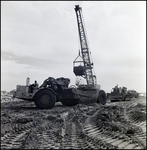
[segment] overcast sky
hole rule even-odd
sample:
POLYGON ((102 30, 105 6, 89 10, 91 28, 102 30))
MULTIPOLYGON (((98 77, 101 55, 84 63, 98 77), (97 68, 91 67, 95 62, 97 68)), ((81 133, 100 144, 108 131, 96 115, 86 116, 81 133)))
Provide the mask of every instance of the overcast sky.
POLYGON ((57 78, 62 77, 70 78, 71 82, 70 85, 76 84, 75 83, 76 78, 73 72, 73 62, 78 55, 79 47, 80 49, 76 14, 74 9, 75 5, 81 5, 86 31, 88 37, 88 41, 94 64, 94 68, 97 79, 97 83, 101 85, 101 89, 106 90, 104 91, 109 92, 117 83, 119 87, 125 86, 130 90, 135 90, 139 92, 146 92, 146 1, 76 1, 1 1, 1 90, 9 91, 16 88, 16 85, 26 85, 26 77, 30 77, 30 82, 33 83, 36 79, 40 86, 46 78, 51 77, 57 78))

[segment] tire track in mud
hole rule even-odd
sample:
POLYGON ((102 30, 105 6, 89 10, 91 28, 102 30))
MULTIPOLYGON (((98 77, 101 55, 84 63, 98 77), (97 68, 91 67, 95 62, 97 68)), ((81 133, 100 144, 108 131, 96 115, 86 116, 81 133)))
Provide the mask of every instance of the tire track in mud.
MULTIPOLYGON (((101 126, 97 125, 99 124, 95 125, 91 124, 92 125, 85 126, 85 130, 87 131, 89 136, 97 137, 103 140, 112 145, 117 146, 117 148, 122 149, 145 149, 146 147, 146 108, 144 109, 145 106, 142 106, 143 112, 137 106, 141 104, 139 104, 129 103, 129 107, 126 102, 121 104, 126 104, 124 105, 117 105, 119 106, 123 106, 123 108, 127 108, 128 110, 127 114, 123 112, 123 116, 124 115, 121 121, 119 122, 120 124, 115 123, 115 128, 117 129, 115 132, 111 130, 105 130, 105 128, 104 127, 103 130, 99 129, 101 126), (120 128, 124 128, 123 131, 124 132, 119 132, 120 128), (132 111, 129 111, 129 110, 132 106, 132 111), (138 108, 137 112, 135 107, 137 107, 138 108), (126 128, 123 127, 127 126, 126 127, 126 128)), ((111 105, 112 104, 108 105, 111 106, 111 105)), ((119 114, 121 114, 120 111, 119 114)), ((109 125, 111 125, 110 123, 109 125)), ((118 123, 118 120, 117 121, 118 123)))
POLYGON ((146 109, 145 105, 143 105, 139 103, 137 103, 137 104, 130 107, 128 112, 127 113, 127 121, 129 121, 131 125, 138 128, 138 131, 137 129, 136 134, 140 142, 140 144, 141 142, 144 148, 146 144, 146 109))
POLYGON ((4 139, 1 140, 2 144, 1 145, 1 149, 12 149, 13 148, 14 149, 21 148, 22 145, 24 140, 27 135, 27 134, 29 131, 30 130, 26 131, 16 134, 17 133, 10 135, 12 134, 7 134, 7 138, 6 138, 4 143, 3 141, 4 139))
MULTIPOLYGON (((96 137, 91 136, 91 134, 95 134, 95 129, 89 124, 87 126, 83 127, 83 124, 79 121, 81 117, 83 118, 83 115, 79 117, 79 112, 74 112, 76 113, 69 113, 65 120, 64 125, 65 131, 64 136, 62 140, 61 147, 61 149, 88 149, 86 148, 91 149, 108 148, 110 148, 110 144, 105 142, 100 139, 99 139, 96 137), (86 129, 86 127, 88 127, 89 135, 86 129)), ((111 148, 116 148, 116 146, 111 145, 111 148)), ((99 129, 103 128, 101 125, 100 127, 96 129, 96 130, 99 129)), ((84 114, 84 115, 85 117, 86 115, 88 119, 89 115, 84 114)), ((84 112, 83 111, 82 108, 80 111, 84 112)), ((93 114, 89 113, 91 117, 91 115, 93 114)), ((75 108, 74 110, 76 110, 75 108)), ((92 111, 93 113, 93 110, 92 111)))
POLYGON ((146 109, 144 105, 138 104, 134 106, 131 106, 127 112, 127 115, 128 119, 132 122, 130 123, 139 124, 143 124, 141 123, 146 122, 146 109))
POLYGON ((141 147, 140 144, 137 143, 137 145, 131 138, 124 136, 126 135, 121 134, 121 136, 119 132, 110 132, 112 131, 103 132, 103 130, 99 130, 97 126, 89 125, 88 125, 84 127, 86 129, 84 129, 88 136, 94 139, 96 139, 103 144, 101 146, 100 148, 113 149, 137 149, 135 148, 140 149, 142 149, 142 145, 141 147))
POLYGON ((60 140, 61 136, 60 138, 61 135, 59 134, 60 132, 54 130, 53 132, 52 132, 45 130, 40 133, 36 133, 35 136, 37 137, 38 141, 36 147, 38 149, 49 149, 47 148, 54 149, 59 149, 60 147, 60 140))
MULTIPOLYGON (((136 104, 132 103, 131 104, 126 102, 119 105, 119 103, 106 104, 106 106, 101 106, 97 104, 94 104, 90 106, 86 106, 81 104, 76 106, 70 107, 62 107, 56 106, 55 108, 48 110, 40 110, 32 109, 34 105, 27 103, 23 103, 23 107, 19 107, 22 109, 18 111, 14 109, 10 109, 16 114, 16 122, 14 122, 11 130, 3 136, 1 136, 1 149, 13 149, 17 148, 22 149, 142 149, 146 147, 146 127, 146 119, 143 117, 146 115, 144 106, 139 105, 136 110, 136 104), (122 107, 124 107, 126 112, 120 112, 122 107), (32 108, 30 112, 27 108, 27 106, 32 108), (24 123, 26 118, 28 122, 24 123), (32 116, 34 118, 31 122, 32 116), (22 117, 24 119, 22 122, 22 117)), ((19 104, 20 103, 16 102, 14 103, 17 104, 17 109, 19 104)), ((6 111, 1 113, 5 115, 6 111)))
POLYGON ((87 143, 86 142, 82 136, 80 135, 82 135, 82 131, 81 127, 78 122, 76 122, 72 119, 77 116, 76 115, 75 111, 73 114, 73 108, 71 113, 71 111, 65 112, 60 116, 62 117, 64 121, 63 125, 61 129, 61 136, 60 145, 60 149, 78 149, 82 147, 83 148, 85 147, 87 143))
POLYGON ((85 134, 82 130, 79 124, 74 122, 68 122, 67 120, 65 127, 65 134, 61 142, 61 147, 59 148, 64 149, 82 149, 80 148, 84 149, 91 148, 95 148, 97 147, 93 145, 95 145, 93 141, 89 138, 87 138, 85 134))
POLYGON ((56 115, 52 113, 51 115, 48 115, 39 122, 38 121, 36 125, 33 129, 30 135, 29 136, 27 141, 25 145, 24 144, 25 149, 31 149, 29 148, 36 149, 60 149, 61 145, 62 137, 63 139, 62 130, 63 122, 64 122, 61 116, 62 112, 60 115, 58 112, 53 112, 57 114, 56 115))
POLYGON ((15 149, 22 148, 22 147, 24 144, 27 137, 30 132, 33 125, 32 121, 31 123, 30 123, 23 125, 23 123, 20 127, 18 124, 13 126, 11 131, 7 133, 2 137, 1 138, 1 149, 13 149, 11 148, 15 149))
MULTIPOLYGON (((46 121, 48 122, 42 126, 44 127, 42 128, 39 126, 33 131, 31 136, 32 138, 34 134, 36 137, 36 138, 32 140, 36 143, 34 148, 41 149, 51 148, 52 149, 79 149, 84 148, 82 149, 91 148, 100 148, 97 143, 97 140, 94 139, 86 135, 83 129, 82 128, 82 124, 80 124, 78 119, 77 113, 72 113, 74 112, 71 108, 72 112, 70 111, 64 112, 61 114, 60 115, 63 120, 62 125, 61 124, 56 122, 56 124, 54 124, 50 123, 50 121, 46 121), (53 127, 53 124, 55 125, 53 127)), ((29 144, 27 142, 28 147, 25 148, 30 148, 29 144)))

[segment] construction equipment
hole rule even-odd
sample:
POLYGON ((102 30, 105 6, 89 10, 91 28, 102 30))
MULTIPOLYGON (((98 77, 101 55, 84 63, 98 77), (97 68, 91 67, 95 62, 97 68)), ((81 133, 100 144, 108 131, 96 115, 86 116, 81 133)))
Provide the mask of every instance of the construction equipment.
POLYGON ((76 58, 75 62, 74 60, 74 72, 76 76, 81 76, 86 79, 87 83, 86 85, 70 86, 69 88, 70 79, 62 77, 56 79, 52 77, 47 78, 43 83, 41 86, 36 89, 30 90, 30 87, 32 87, 29 82, 31 81, 28 77, 26 81, 26 86, 17 85, 16 90, 14 97, 26 100, 30 100, 34 101, 37 108, 41 109, 48 108, 52 108, 55 104, 56 102, 60 102, 64 105, 72 106, 80 103, 85 104, 87 104, 97 102, 102 104, 103 106, 106 102, 106 95, 104 91, 99 89, 101 88, 96 83, 96 77, 93 73, 93 63, 91 63, 91 61, 87 42, 85 33, 82 19, 81 14, 81 9, 78 4, 77 6, 76 4, 75 9, 77 17, 79 35, 80 37, 81 48, 82 58, 81 55, 82 61, 83 65, 79 66, 76 66, 75 64, 79 63, 76 58))
POLYGON ((87 87, 96 88, 97 83, 96 82, 96 76, 94 74, 93 64, 92 60, 90 56, 91 52, 89 50, 88 44, 87 40, 86 35, 83 18, 82 17, 82 8, 77 5, 76 4, 75 10, 77 18, 78 29, 80 42, 81 50, 81 52, 82 56, 80 56, 80 50, 79 53, 78 57, 74 60, 74 72, 76 76, 82 76, 85 80, 86 78, 87 85, 86 85, 87 87), (81 60, 76 60, 80 57, 81 57, 81 60))
POLYGON ((132 94, 132 97, 137 98, 139 98, 139 93, 137 91, 133 90, 128 90, 129 93, 132 94))
POLYGON ((116 85, 113 89, 112 87, 111 93, 107 93, 107 99, 111 100, 112 101, 122 101, 131 100, 131 99, 133 96, 131 92, 126 90, 128 89, 125 87, 120 88, 122 87, 118 87, 118 85, 116 85))
MULTIPOLYGON (((92 61, 91 53, 89 49, 88 42, 86 34, 86 30, 84 26, 84 21, 82 15, 82 8, 77 5, 76 4, 75 9, 77 19, 78 29, 80 43, 80 47, 79 54, 75 60, 74 59, 73 66, 73 71, 75 75, 81 77, 86 80, 86 84, 81 84, 79 83, 75 85, 79 86, 77 88, 84 91, 93 91, 93 95, 94 93, 94 92, 102 98, 98 99, 98 102, 105 104, 106 102, 106 96, 105 91, 101 90, 100 89, 100 85, 97 85, 97 81, 96 76, 94 73, 94 70, 93 65, 94 65, 92 61), (82 53, 82 57, 81 55, 82 53)), ((89 94, 91 93, 86 93, 89 94)))

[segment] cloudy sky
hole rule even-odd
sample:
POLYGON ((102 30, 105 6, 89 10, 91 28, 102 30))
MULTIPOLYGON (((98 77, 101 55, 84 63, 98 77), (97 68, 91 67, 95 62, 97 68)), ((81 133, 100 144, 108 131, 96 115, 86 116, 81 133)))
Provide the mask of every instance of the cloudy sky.
POLYGON ((70 78, 71 82, 70 85, 76 84, 75 83, 76 78, 73 72, 73 62, 78 55, 78 51, 80 47, 77 23, 75 10, 74 9, 75 5, 80 5, 82 9, 89 46, 94 64, 94 68, 97 79, 97 83, 101 85, 101 88, 109 93, 116 84, 120 87, 124 86, 131 90, 135 90, 139 92, 146 92, 146 1, 97 1, 1 1, 1 90, 9 91, 16 88, 16 85, 26 85, 26 77, 30 77, 30 82, 33 83, 36 79, 40 86, 46 78, 51 77, 57 78, 62 77, 70 78))

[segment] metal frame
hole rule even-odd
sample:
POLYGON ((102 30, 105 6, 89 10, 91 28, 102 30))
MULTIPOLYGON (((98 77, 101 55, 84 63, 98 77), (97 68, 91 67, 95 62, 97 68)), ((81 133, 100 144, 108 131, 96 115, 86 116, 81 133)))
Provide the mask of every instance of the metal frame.
POLYGON ((95 74, 94 76, 93 73, 93 63, 91 63, 90 57, 89 50, 88 46, 85 32, 82 18, 81 16, 82 12, 81 6, 80 8, 79 5, 75 5, 75 10, 77 18, 78 30, 80 39, 81 51, 84 64, 84 65, 86 69, 85 75, 84 78, 86 79, 87 83, 87 85, 92 85, 94 86, 95 84, 94 77, 96 78, 95 74))

